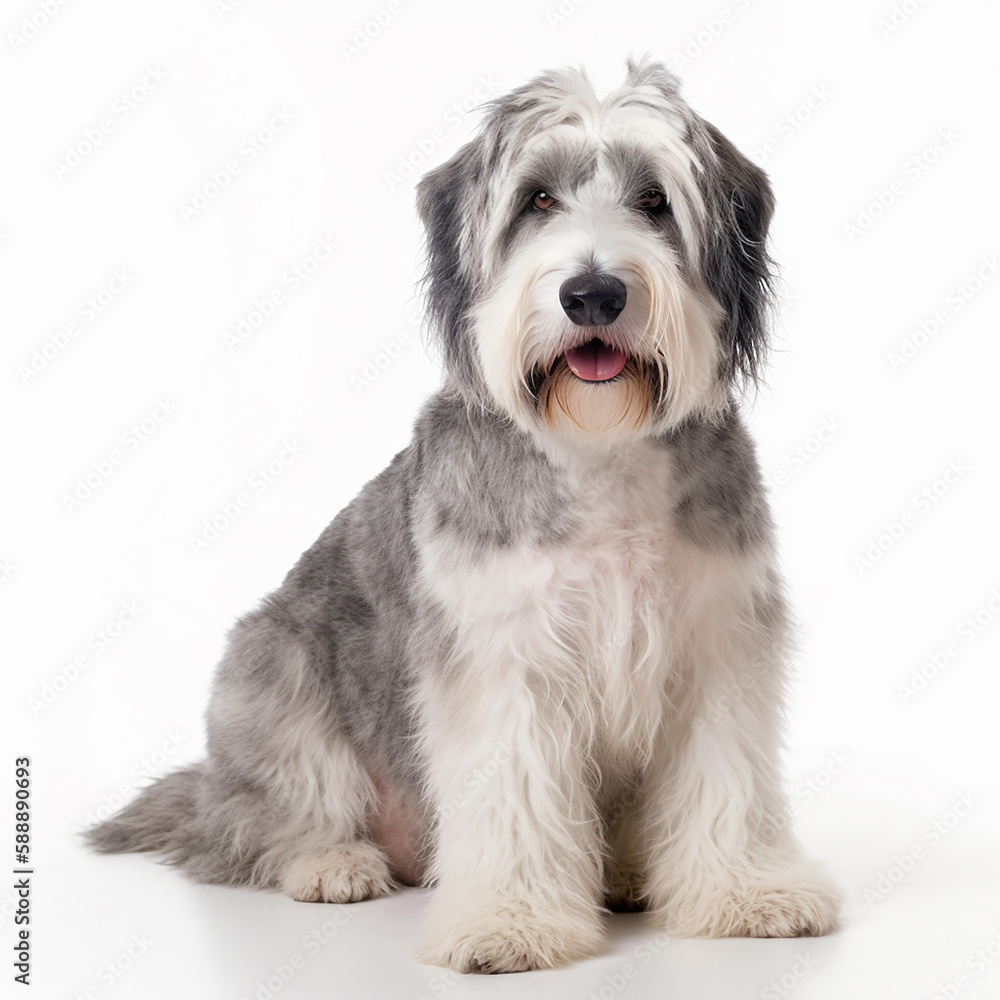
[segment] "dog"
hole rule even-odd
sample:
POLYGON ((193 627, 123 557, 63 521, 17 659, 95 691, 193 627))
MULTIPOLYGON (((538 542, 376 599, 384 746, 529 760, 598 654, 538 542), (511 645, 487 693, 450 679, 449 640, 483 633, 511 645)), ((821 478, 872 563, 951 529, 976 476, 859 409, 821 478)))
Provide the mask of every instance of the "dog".
POLYGON ((162 777, 87 836, 97 851, 153 851, 197 881, 278 890, 298 900, 344 903, 382 896, 402 884, 434 885, 420 960, 465 972, 499 973, 557 967, 600 951, 606 909, 644 909, 658 930, 680 937, 822 935, 837 927, 841 895, 819 866, 805 857, 789 826, 779 758, 791 627, 761 475, 739 405, 759 379, 767 348, 774 270, 766 244, 774 200, 765 174, 683 101, 676 77, 648 58, 628 61, 626 83, 600 99, 583 70, 550 71, 489 104, 477 136, 419 182, 416 202, 426 233, 428 319, 444 360, 445 382, 422 408, 410 443, 332 522, 271 595, 233 627, 207 711, 207 759, 162 777))

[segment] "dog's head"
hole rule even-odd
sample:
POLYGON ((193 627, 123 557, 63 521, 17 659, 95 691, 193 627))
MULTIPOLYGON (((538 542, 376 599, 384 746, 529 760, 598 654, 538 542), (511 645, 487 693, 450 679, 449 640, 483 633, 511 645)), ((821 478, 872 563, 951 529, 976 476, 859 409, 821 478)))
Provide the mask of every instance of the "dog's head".
POLYGON ((659 63, 629 63, 626 84, 600 100, 582 71, 550 72, 492 103, 478 136, 419 182, 418 207, 427 231, 429 313, 451 379, 472 400, 508 415, 526 429, 546 428, 604 442, 662 431, 695 414, 713 415, 726 405, 733 382, 756 377, 766 347, 770 268, 765 242, 773 201, 765 174, 680 98, 678 80, 659 63))

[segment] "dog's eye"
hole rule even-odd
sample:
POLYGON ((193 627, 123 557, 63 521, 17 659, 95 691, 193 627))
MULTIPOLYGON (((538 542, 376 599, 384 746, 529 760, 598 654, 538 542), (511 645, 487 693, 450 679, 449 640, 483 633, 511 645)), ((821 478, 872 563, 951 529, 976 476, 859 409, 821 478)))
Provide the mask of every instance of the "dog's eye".
POLYGON ((652 215, 656 215, 660 214, 669 208, 669 201, 664 193, 656 189, 648 189, 641 194, 637 200, 637 207, 641 210, 652 215))
POLYGON ((555 198, 544 190, 537 190, 532 197, 532 203, 535 208, 541 210, 547 210, 555 204, 555 198))

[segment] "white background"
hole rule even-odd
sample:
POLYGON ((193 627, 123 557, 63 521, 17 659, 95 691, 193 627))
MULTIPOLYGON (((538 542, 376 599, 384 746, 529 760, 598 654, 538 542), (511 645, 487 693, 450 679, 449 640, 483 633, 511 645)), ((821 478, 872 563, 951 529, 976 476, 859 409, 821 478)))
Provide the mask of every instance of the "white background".
MULTIPOLYGON (((450 0, 401 0, 363 48, 345 49, 382 2, 181 1, 71 1, 46 20, 42 5, 12 0, 0 14, 2 407, 4 446, 0 568, 7 699, 3 760, 32 756, 34 996, 136 998, 533 996, 878 997, 1000 997, 1000 891, 997 710, 1000 591, 996 453, 997 281, 997 7, 986 0, 812 3, 773 0, 721 3, 584 0, 517 0, 482 6, 450 0), (143 857, 95 857, 78 846, 76 831, 156 774, 199 756, 208 684, 229 624, 273 587, 338 510, 406 443, 415 410, 438 382, 438 368, 418 341, 420 238, 412 199, 415 176, 449 157, 478 121, 463 111, 553 65, 586 64, 601 90, 621 82, 625 55, 650 51, 682 74, 687 100, 769 170, 779 202, 772 238, 786 284, 769 383, 749 414, 773 495, 785 569, 803 630, 789 729, 788 773, 800 836, 846 889, 845 929, 821 941, 660 941, 640 916, 614 916, 603 954, 557 973, 457 981, 412 959, 428 891, 348 907, 309 906, 261 893, 195 886, 143 857), (275 289, 284 299, 238 348, 225 339, 275 289), (196 552, 193 542, 218 515, 219 536, 196 552), (220 192, 209 184, 234 159, 240 168, 220 192), (313 273, 295 290, 283 278, 296 265, 313 273), (337 244, 325 261, 308 260, 322 238, 337 244), (85 138, 105 118, 109 127, 87 156, 85 138), (98 486, 76 503, 77 480, 91 474, 98 486), (198 194, 216 193, 190 218, 181 212, 198 194), (291 121, 278 132, 264 132, 278 111, 291 121), (322 946, 302 943, 317 928, 322 946)), ((4 956, 13 945, 12 892, 0 889, 4 956)))

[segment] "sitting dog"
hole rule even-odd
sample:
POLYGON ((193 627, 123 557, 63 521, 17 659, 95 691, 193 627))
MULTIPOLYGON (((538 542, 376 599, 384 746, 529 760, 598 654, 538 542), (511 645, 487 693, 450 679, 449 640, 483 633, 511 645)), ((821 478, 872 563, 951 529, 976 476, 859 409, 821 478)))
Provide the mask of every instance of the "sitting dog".
POLYGON ((207 718, 208 759, 165 776, 88 836, 98 851, 154 851, 198 881, 281 890, 297 900, 351 902, 389 893, 398 883, 435 885, 420 958, 464 972, 506 972, 560 966, 600 949, 605 907, 645 908, 658 929, 677 936, 787 936, 824 934, 837 925, 839 894, 791 835, 780 770, 782 711, 791 630, 760 473, 736 400, 758 378, 766 347, 772 271, 765 240, 774 202, 765 174, 682 100, 677 79, 658 63, 629 61, 626 84, 600 99, 582 71, 551 71, 490 104, 478 135, 418 184, 418 208, 427 234, 429 322, 444 359, 445 381, 417 418, 412 443, 338 515, 275 591, 235 626, 216 676, 207 718))

